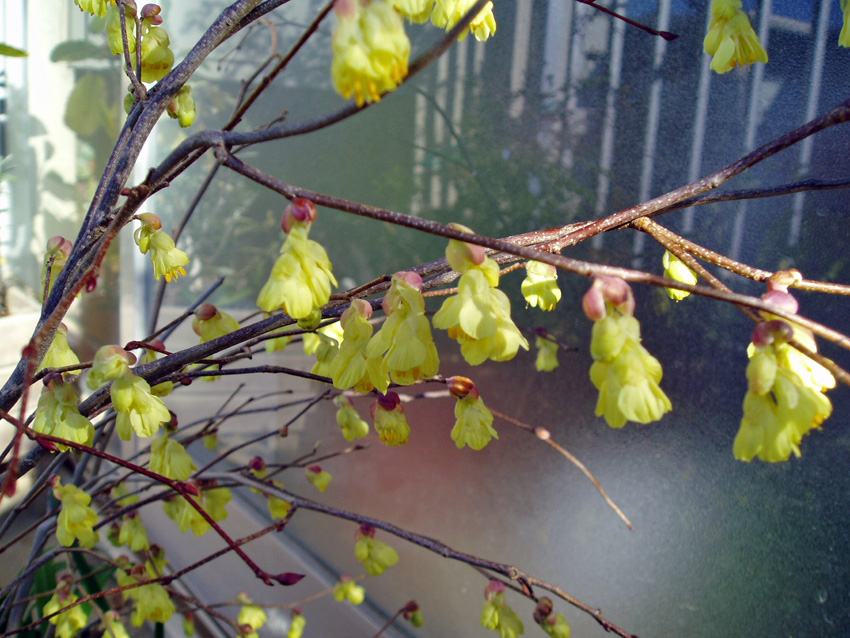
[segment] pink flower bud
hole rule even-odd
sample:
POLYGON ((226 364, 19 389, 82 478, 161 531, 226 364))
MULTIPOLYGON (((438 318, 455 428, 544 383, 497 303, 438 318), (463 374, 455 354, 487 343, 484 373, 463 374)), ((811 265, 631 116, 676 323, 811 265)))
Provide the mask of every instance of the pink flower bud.
POLYGON ((189 494, 193 496, 199 496, 199 491, 195 483, 190 481, 187 481, 180 484, 183 489, 189 494))
POLYGON ((366 524, 361 524, 358 530, 358 535, 360 536, 374 538, 376 530, 373 526, 366 524))
POLYGON ((315 204, 311 201, 304 198, 296 198, 287 206, 283 213, 281 225, 284 232, 289 233, 296 222, 302 222, 311 223, 317 218, 317 210, 315 204))
POLYGON ((490 601, 495 595, 499 594, 503 594, 505 591, 505 585, 500 581, 495 580, 491 580, 485 588, 484 592, 485 600, 490 601))
POLYGON ((551 434, 549 430, 545 428, 541 427, 535 427, 534 432, 535 436, 541 440, 550 440, 551 434))
POLYGON ((375 403, 385 410, 392 411, 402 408, 398 411, 403 411, 400 398, 397 393, 390 391, 386 395, 378 393, 378 397, 375 403))
POLYGON ((144 225, 154 230, 161 230, 162 226, 161 218, 153 213, 143 213, 135 217, 144 225))
POLYGON ((265 470, 266 466, 264 459, 259 456, 255 456, 250 460, 248 465, 251 470, 257 471, 261 471, 265 470))
POLYGON ((586 316, 593 321, 599 321, 605 318, 607 315, 605 300, 601 290, 594 282, 590 289, 584 295, 582 301, 582 308, 586 316))
POLYGON ((799 306, 798 302, 790 293, 777 290, 770 290, 761 297, 766 302, 776 306, 787 313, 794 314, 798 312, 799 306))
POLYGON ((161 12, 161 6, 154 4, 147 4, 142 7, 141 13, 141 19, 148 19, 154 16, 158 16, 161 12))
POLYGON ((803 277, 799 270, 795 269, 789 269, 791 270, 778 271, 772 275, 767 281, 769 291, 778 290, 782 292, 787 292, 788 287, 796 284, 802 281, 803 277))
POLYGON ((628 283, 622 279, 616 277, 604 276, 595 277, 594 286, 598 281, 602 290, 604 298, 614 306, 617 310, 626 315, 633 315, 635 306, 635 302, 632 290, 628 283))
POLYGON ((97 287, 98 281, 98 276, 95 274, 93 274, 88 277, 86 281, 85 288, 86 293, 90 294, 90 293, 94 292, 97 287))
POLYGON ((322 469, 321 466, 317 465, 311 465, 306 468, 308 472, 314 473, 316 474, 321 473, 322 469))
POLYGON ((759 348, 763 348, 777 341, 782 342, 787 341, 793 337, 793 328, 783 321, 776 320, 763 322, 756 325, 752 334, 751 340, 754 345, 759 348))
POLYGON ((416 290, 421 292, 422 283, 422 279, 419 274, 411 271, 401 271, 394 274, 393 277, 402 280, 416 290))
POLYGON ((357 15, 358 7, 356 0, 336 0, 334 4, 334 9, 339 18, 353 19, 357 15))
POLYGON ((46 440, 40 437, 36 437, 36 441, 41 447, 50 452, 59 452, 59 449, 55 443, 46 440))
POLYGON ((215 317, 218 312, 216 307, 212 304, 208 303, 204 303, 199 306, 194 312, 195 317, 203 321, 209 320, 215 317))

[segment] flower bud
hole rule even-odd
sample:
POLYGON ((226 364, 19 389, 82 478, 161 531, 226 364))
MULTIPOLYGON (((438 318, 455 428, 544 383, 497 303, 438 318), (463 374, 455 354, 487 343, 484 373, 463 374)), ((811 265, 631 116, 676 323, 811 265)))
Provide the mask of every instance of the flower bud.
POLYGON ((288 234, 296 222, 311 224, 317 218, 317 209, 315 203, 305 198, 295 198, 285 209, 283 213, 281 225, 283 230, 288 234))
POLYGON ((291 572, 285 572, 272 577, 277 582, 284 586, 291 586, 296 584, 302 580, 305 576, 304 574, 300 574, 291 572))
POLYGON ((391 391, 386 394, 378 394, 378 397, 372 409, 372 415, 374 418, 374 406, 378 405, 385 410, 390 411, 394 411, 398 409, 403 412, 403 407, 399 395, 396 393, 391 391))
POLYGON ((446 379, 446 384, 452 396, 458 399, 465 399, 471 392, 474 398, 478 397, 479 393, 473 381, 466 377, 458 376, 454 376, 446 379))
MULTIPOLYGON (((776 306, 787 313, 794 314, 798 312, 799 306, 798 302, 790 293, 779 290, 770 290, 761 297, 766 302, 776 306)), ((760 315, 765 316, 768 314, 761 310, 760 315)))
MULTIPOLYGON (((462 273, 469 269, 470 266, 477 265, 481 265, 486 260, 486 249, 480 245, 471 244, 455 239, 451 239, 446 250, 446 258, 450 266, 457 272, 462 273)), ((469 234, 474 234, 471 229, 463 225, 455 223, 452 223, 447 226, 456 231, 469 234)))
POLYGON ((297 320, 297 324, 301 329, 308 330, 315 330, 320 327, 322 319, 322 310, 315 308, 305 317, 297 320))
POLYGON ((143 6, 140 14, 142 19, 149 19, 155 16, 160 15, 161 11, 161 6, 154 4, 147 4, 143 6))
POLYGON ((803 277, 799 270, 794 268, 787 270, 777 271, 767 279, 768 290, 778 290, 783 292, 787 292, 788 287, 796 284, 802 281, 803 277))
POLYGON ((162 226, 161 218, 157 215, 152 213, 143 213, 136 216, 136 218, 144 225, 154 230, 161 230, 162 226))
POLYGON ((197 319, 204 321, 212 319, 217 313, 217 308, 212 304, 208 303, 204 303, 194 310, 194 314, 197 319))
POLYGON ((600 288, 595 284, 584 294, 582 301, 582 308, 586 316, 593 321, 599 321, 603 319, 607 316, 607 311, 604 297, 600 288))

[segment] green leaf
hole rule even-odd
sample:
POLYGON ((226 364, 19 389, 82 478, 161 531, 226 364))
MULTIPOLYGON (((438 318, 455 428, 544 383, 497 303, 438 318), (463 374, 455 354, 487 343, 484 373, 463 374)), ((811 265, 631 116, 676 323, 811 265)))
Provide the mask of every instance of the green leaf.
POLYGON ((50 56, 51 62, 74 62, 92 58, 102 58, 110 56, 108 48, 102 45, 98 45, 86 40, 71 40, 58 44, 52 51, 50 56))
POLYGON ((80 78, 69 97, 64 118, 66 125, 82 137, 88 137, 94 134, 99 128, 107 123, 107 117, 104 111, 104 105, 107 99, 105 79, 101 74, 89 73, 80 78))
POLYGON ((24 57, 28 56, 28 52, 16 48, 6 44, 0 43, 0 55, 11 57, 24 57))

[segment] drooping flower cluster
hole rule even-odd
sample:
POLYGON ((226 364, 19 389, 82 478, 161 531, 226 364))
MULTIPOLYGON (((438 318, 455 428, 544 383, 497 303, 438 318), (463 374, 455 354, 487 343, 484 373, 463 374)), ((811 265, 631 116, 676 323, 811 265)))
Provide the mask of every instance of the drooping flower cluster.
MULTIPOLYGON (((167 590, 160 583, 148 583, 141 586, 122 591, 125 600, 129 599, 134 601, 134 607, 131 617, 131 624, 136 627, 142 626, 146 620, 158 623, 166 623, 175 612, 175 607, 167 590)), ((124 586, 150 580, 159 576, 153 564, 149 561, 144 565, 135 565, 128 575, 120 568, 116 573, 116 579, 119 585, 124 586)))
MULTIPOLYGON (((87 625, 88 616, 82 605, 77 605, 49 619, 49 623, 56 626, 56 635, 62 638, 74 638, 81 629, 87 625)), ((79 597, 71 590, 70 585, 63 578, 63 584, 45 604, 42 612, 44 617, 50 616, 61 609, 75 603, 79 597)))
POLYGON ((640 325, 633 315, 635 303, 631 288, 621 279, 603 276, 595 278, 592 287, 584 296, 583 307, 586 315, 594 321, 590 350, 594 362, 590 371, 591 380, 600 393, 595 412, 597 416, 603 416, 611 427, 622 428, 628 420, 644 424, 656 421, 673 408, 670 400, 659 386, 662 376, 661 364, 640 344, 640 325))
MULTIPOLYGON (((203 517, 183 496, 177 496, 171 500, 165 501, 163 507, 166 515, 174 521, 182 533, 191 530, 195 536, 201 536, 205 534, 211 529, 211 525, 203 517)), ((227 518, 228 514, 225 506, 229 503, 232 497, 231 491, 224 487, 208 487, 198 490, 198 495, 192 497, 195 502, 201 505, 210 517, 216 522, 227 518)))
POLYGON ((306 624, 306 619, 299 607, 293 610, 292 617, 289 629, 287 633, 287 638, 302 638, 306 624))
POLYGON ((136 512, 131 512, 123 517, 119 530, 117 541, 119 545, 125 545, 135 552, 150 549, 150 543, 146 527, 136 512))
MULTIPOLYGON (((435 26, 449 30, 455 26, 468 12, 476 0, 437 0, 431 15, 431 21, 435 26)), ((497 26, 493 12, 493 2, 488 2, 484 7, 471 21, 469 29, 478 41, 486 41, 491 35, 495 34, 497 26)), ((464 32, 458 39, 463 40, 468 32, 464 32)))
POLYGON ((704 43, 704 52, 713 56, 710 68, 720 74, 726 73, 738 65, 746 65, 758 62, 767 63, 768 57, 758 36, 753 29, 747 16, 741 8, 742 4, 741 0, 713 0, 711 9, 712 17, 704 43))
MULTIPOLYGON (((764 461, 773 462, 785 461, 793 454, 800 457, 799 443, 805 435, 831 415, 832 404, 823 391, 835 387, 835 379, 828 370, 787 343, 792 338, 811 351, 816 352, 816 344, 811 332, 799 326, 792 326, 763 313, 769 320, 756 326, 748 352, 750 359, 747 369, 748 388, 743 405, 743 418, 733 446, 733 453, 736 459, 749 461, 756 457, 764 461)), ((798 310, 796 302, 783 286, 772 285, 764 299, 794 313, 798 310)))
POLYGON ((250 627, 251 631, 242 634, 245 638, 258 637, 257 631, 267 622, 267 616, 263 608, 253 603, 246 593, 243 592, 238 595, 237 600, 243 605, 237 617, 237 623, 241 626, 246 625, 250 627))
MULTIPOLYGON (((63 382, 60 375, 51 375, 45 378, 46 383, 38 402, 32 427, 37 432, 64 439, 88 446, 92 444, 94 435, 94 427, 88 419, 80 414, 78 406, 79 397, 73 385, 63 382)), ((60 451, 68 451, 68 445, 56 444, 60 451)))
POLYGON ((347 601, 354 605, 360 605, 365 599, 365 589, 349 577, 342 575, 341 581, 334 586, 333 594, 335 599, 340 602, 347 601))
POLYGON ((480 623, 483 627, 500 632, 501 638, 516 638, 524 633, 524 626, 520 618, 506 602, 504 584, 494 580, 489 582, 484 591, 485 603, 482 612, 480 623))
POLYGON ((96 512, 89 506, 92 497, 84 491, 74 485, 70 484, 63 486, 59 477, 55 476, 52 480, 53 495, 61 504, 61 510, 58 517, 56 534, 58 542, 65 547, 69 547, 78 539, 82 547, 91 548, 97 543, 100 535, 92 528, 97 524, 98 518, 96 512))
POLYGON ((325 492, 332 480, 332 475, 328 472, 324 470, 318 465, 310 465, 305 470, 307 480, 311 483, 321 492, 325 492))
POLYGON ((555 266, 541 262, 529 261, 526 265, 527 275, 521 285, 521 291, 528 305, 532 307, 538 307, 542 310, 547 311, 553 310, 562 297, 561 292, 557 284, 557 270, 555 266))
POLYGON ((368 424, 359 415, 355 409, 351 400, 344 395, 339 395, 334 398, 334 402, 338 407, 336 418, 338 424, 344 437, 347 441, 351 441, 368 436, 370 430, 368 424))
MULTIPOLYGON (((696 285, 698 281, 696 273, 670 251, 665 251, 662 261, 664 268, 664 277, 682 283, 692 285, 696 285)), ((667 293, 670 298, 676 301, 680 301, 690 295, 690 292, 671 288, 666 288, 667 293)))
POLYGON ((162 223, 160 218, 152 213, 144 213, 135 217, 142 225, 134 232, 134 239, 142 254, 148 254, 153 265, 155 277, 158 281, 164 276, 167 282, 187 274, 184 267, 189 261, 187 254, 176 247, 174 240, 162 230, 162 223))
MULTIPOLYGON (((512 360, 519 348, 528 349, 528 342, 511 319, 511 310, 509 298, 496 287, 499 282, 499 268, 495 261, 487 257, 482 247, 451 239, 446 251, 446 256, 450 266, 461 275, 457 294, 446 299, 433 318, 433 323, 436 328, 447 330, 449 335, 460 344, 462 354, 470 365, 479 365, 489 358, 496 361, 512 360)), ((471 233, 470 229, 458 224, 450 224, 453 229, 471 233)))
POLYGON ((186 451, 182 444, 166 435, 158 437, 151 443, 151 449, 150 470, 171 479, 179 481, 185 481, 198 469, 191 457, 186 451))
MULTIPOLYGON (((141 11, 141 81, 148 83, 161 80, 172 68, 175 58, 170 48, 170 38, 168 32, 162 26, 161 7, 154 4, 146 4, 141 11)), ((107 15, 106 26, 110 49, 114 55, 124 55, 124 50, 120 19, 120 7, 109 8, 108 15, 105 11, 100 17, 107 15)), ((136 9, 133 2, 125 5, 126 26, 129 53, 135 53, 137 46, 137 36, 135 28, 136 9)))
POLYGON ((374 427, 381 440, 389 446, 399 446, 407 443, 410 432, 410 428, 404 414, 404 407, 398 394, 391 391, 384 395, 379 393, 377 400, 371 405, 371 414, 374 420, 374 427))
POLYGON ((83 11, 102 18, 106 15, 108 9, 111 5, 115 5, 115 0, 75 0, 75 4, 83 11))
POLYGON ((373 576, 379 575, 389 568, 397 563, 399 558, 397 553, 392 547, 381 541, 374 538, 375 528, 368 525, 361 525, 358 531, 355 552, 356 558, 362 563, 369 574, 373 576))
POLYGON ((456 422, 451 432, 451 437, 459 449, 467 445, 474 450, 481 450, 489 443, 492 438, 499 438, 496 430, 492 427, 493 415, 481 400, 478 389, 469 378, 456 376, 445 380, 450 392, 457 400, 455 407, 456 422))
POLYGON ((536 329, 537 334, 535 339, 535 343, 537 350, 537 355, 535 361, 535 367, 538 372, 547 372, 552 371, 559 366, 558 355, 560 347, 556 341, 548 336, 548 332, 543 328, 536 329))
POLYGON ((80 363, 79 359, 70 347, 67 336, 68 332, 67 328, 64 323, 60 323, 53 339, 39 369, 40 370, 47 368, 60 368, 68 366, 74 366, 80 363))
POLYGON ((367 359, 366 364, 372 383, 381 393, 386 393, 391 379, 399 385, 409 385, 422 378, 428 378, 438 373, 439 359, 425 312, 425 303, 421 293, 422 279, 418 274, 411 272, 400 272, 393 275, 391 287, 383 299, 382 306, 387 318, 379 331, 373 335, 365 349, 367 359))
POLYGON ((534 611, 533 618, 544 631, 552 638, 570 638, 571 630, 565 619, 564 614, 553 614, 553 605, 552 600, 547 597, 541 597, 534 611))
POLYGON ((171 420, 171 414, 160 399, 152 394, 149 384, 142 378, 134 375, 128 366, 136 361, 134 356, 117 346, 104 346, 99 349, 94 358, 94 364, 87 379, 89 389, 96 390, 112 381, 110 392, 114 408, 117 413, 116 429, 120 438, 125 441, 129 441, 134 430, 139 437, 150 438, 156 434, 161 424, 171 420))
POLYGON ((843 15, 843 23, 841 31, 839 35, 839 46, 846 47, 850 47, 850 0, 841 0, 841 7, 843 15))
POLYGON ((405 32, 403 21, 390 2, 383 0, 337 0, 334 7, 339 21, 334 30, 332 41, 333 52, 332 77, 335 89, 346 99, 353 96, 358 106, 368 103, 380 101, 382 95, 395 89, 407 74, 410 42, 405 32))
POLYGON ((342 340, 339 344, 338 350, 331 363, 329 371, 335 386, 342 390, 354 388, 361 393, 367 393, 374 387, 367 366, 367 357, 366 350, 373 333, 373 329, 369 321, 372 315, 372 308, 368 301, 360 299, 353 299, 349 308, 341 315, 339 323, 343 330, 342 340))
POLYGON ((294 319, 304 319, 326 304, 330 298, 331 288, 337 285, 327 253, 320 244, 308 238, 309 229, 317 214, 314 202, 298 197, 288 205, 283 214, 282 227, 287 234, 269 278, 259 294, 257 305, 267 312, 282 309, 294 319))

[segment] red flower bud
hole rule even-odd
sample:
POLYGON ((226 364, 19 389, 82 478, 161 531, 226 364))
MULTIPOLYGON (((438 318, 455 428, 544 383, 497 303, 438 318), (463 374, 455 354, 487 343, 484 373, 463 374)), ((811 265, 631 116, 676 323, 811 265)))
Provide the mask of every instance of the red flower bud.
POLYGON ((286 572, 272 577, 277 582, 284 586, 291 586, 296 584, 302 580, 305 576, 304 574, 300 574, 291 572, 286 572))

